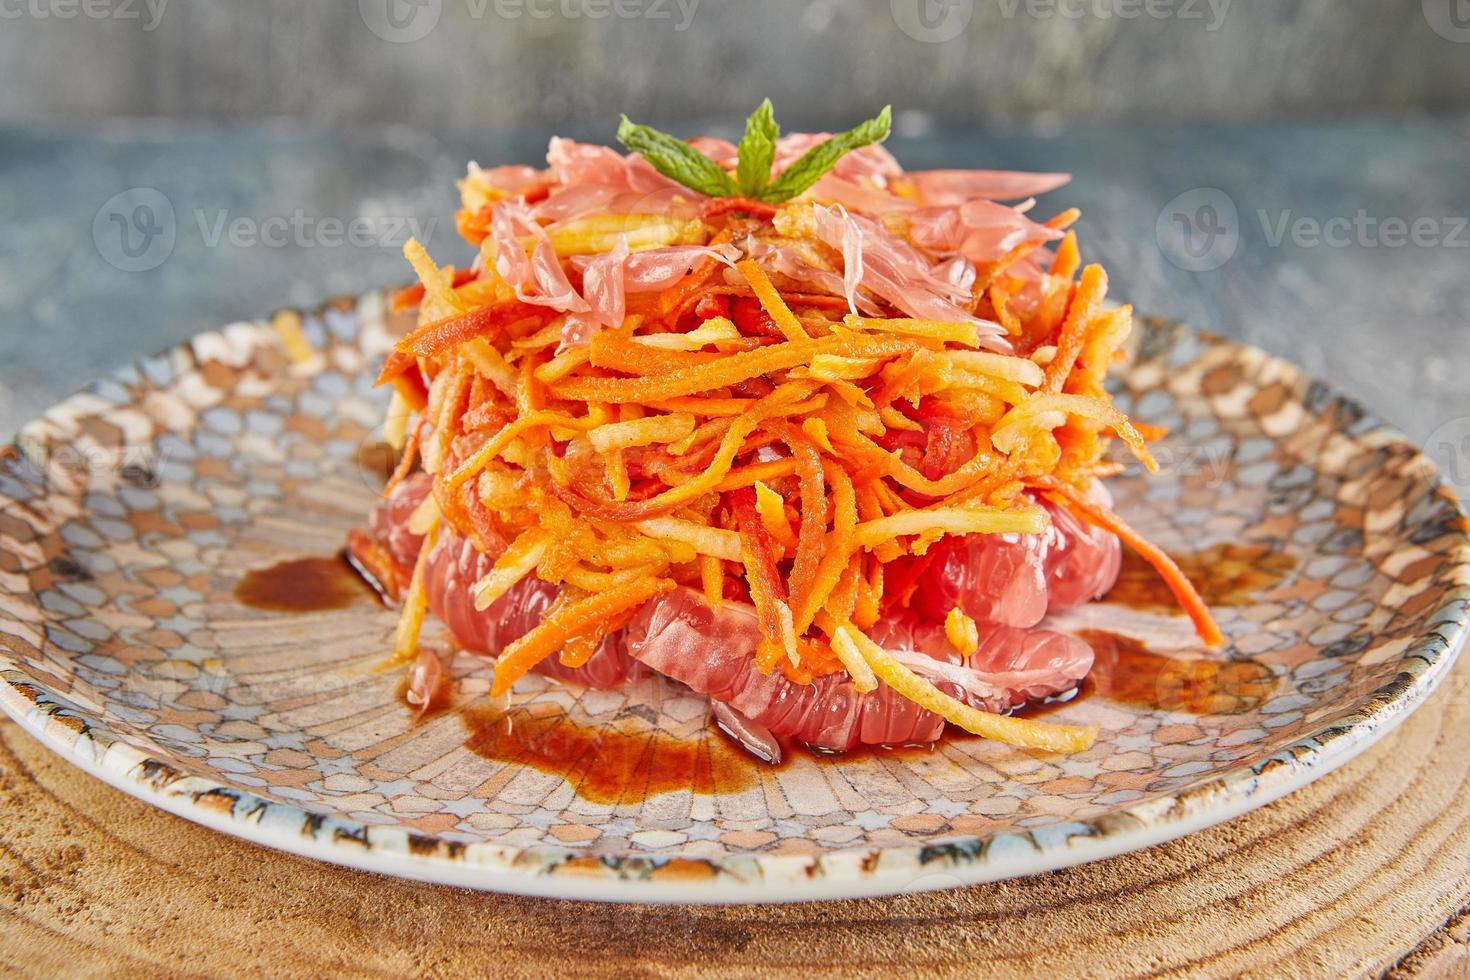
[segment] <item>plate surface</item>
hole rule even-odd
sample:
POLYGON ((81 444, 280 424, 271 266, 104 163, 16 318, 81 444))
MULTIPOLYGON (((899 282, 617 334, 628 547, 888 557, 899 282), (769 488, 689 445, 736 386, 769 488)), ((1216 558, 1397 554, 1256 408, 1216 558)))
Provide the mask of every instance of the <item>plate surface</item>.
POLYGON ((745 762, 708 726, 703 702, 651 681, 625 691, 576 691, 530 677, 516 687, 517 735, 484 716, 485 663, 457 654, 451 707, 415 723, 380 664, 397 616, 364 596, 343 609, 290 614, 243 607, 232 594, 245 572, 293 557, 332 555, 376 498, 383 395, 370 380, 395 331, 379 294, 309 313, 232 326, 115 375, 54 408, 21 431, 20 452, 0 460, 0 706, 53 749, 110 784, 189 819, 271 846, 351 866, 460 885, 537 895, 639 901, 777 901, 899 893, 1034 873, 1142 848, 1242 814, 1322 775, 1367 747, 1423 700, 1447 672, 1463 638, 1470 572, 1465 520, 1431 464, 1402 437, 1289 365, 1258 351, 1153 321, 1140 324, 1134 359, 1117 380, 1119 406, 1172 432, 1159 446, 1160 476, 1126 472, 1110 482, 1123 516, 1200 572, 1231 646, 1218 656, 1200 651, 1186 622, 1154 601, 1148 578, 1128 573, 1114 600, 1065 617, 1060 628, 1093 630, 1101 664, 1084 696, 1049 712, 1050 720, 1099 723, 1103 735, 1090 751, 1065 758, 959 737, 930 752, 868 753, 833 761, 798 755, 776 770, 745 762), (282 329, 299 323, 312 349, 287 356, 282 329))

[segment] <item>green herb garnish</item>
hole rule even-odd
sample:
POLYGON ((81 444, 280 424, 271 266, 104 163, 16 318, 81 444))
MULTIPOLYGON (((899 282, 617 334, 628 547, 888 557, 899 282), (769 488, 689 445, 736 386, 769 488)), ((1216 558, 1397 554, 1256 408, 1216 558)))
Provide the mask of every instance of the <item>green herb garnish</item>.
POLYGON ((738 148, 738 162, 735 179, 687 142, 653 128, 631 122, 624 114, 616 137, 629 150, 642 154, 658 172, 700 193, 715 197, 739 196, 772 203, 784 202, 806 191, 852 150, 886 140, 891 128, 891 107, 885 106, 877 116, 812 148, 772 181, 770 172, 780 131, 768 98, 748 117, 745 131, 738 148))
POLYGON ((739 196, 740 188, 717 164, 686 142, 650 127, 633 123, 623 114, 616 137, 627 149, 641 154, 660 173, 696 191, 711 196, 739 196))
POLYGON ((768 185, 780 130, 774 118, 773 108, 769 99, 765 99, 747 119, 745 132, 738 146, 737 182, 743 195, 753 197, 763 192, 768 185))

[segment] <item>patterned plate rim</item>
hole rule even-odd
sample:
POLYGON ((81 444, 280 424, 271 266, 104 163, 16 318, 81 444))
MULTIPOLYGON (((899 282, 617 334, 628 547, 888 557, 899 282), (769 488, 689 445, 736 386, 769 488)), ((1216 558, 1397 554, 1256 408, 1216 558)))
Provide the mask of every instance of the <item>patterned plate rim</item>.
MULTIPOLYGON (((314 813, 203 777, 187 775, 128 742, 94 714, 21 672, 11 652, 0 649, 0 707, 31 735, 72 764, 128 795, 196 823, 254 843, 352 868, 417 880, 529 896, 624 902, 733 903, 785 902, 884 896, 978 884, 1078 865, 1165 843, 1262 807, 1343 765, 1385 736, 1426 699, 1447 675, 1466 640, 1470 599, 1470 538, 1463 510, 1432 462, 1402 433, 1288 361, 1213 334, 1155 320, 1150 328, 1186 331, 1208 345, 1227 345, 1287 380, 1309 380, 1317 390, 1360 414, 1357 429, 1374 433, 1382 445, 1406 448, 1459 515, 1458 540, 1446 556, 1452 585, 1425 621, 1432 624, 1400 657, 1419 666, 1400 671, 1395 680, 1359 698, 1352 715, 1321 728, 1254 764, 1236 766, 1185 792, 1155 797, 1093 819, 992 836, 956 835, 941 842, 855 849, 835 848, 816 855, 743 854, 698 858, 629 854, 592 855, 568 848, 471 843, 314 813)), ((52 407, 21 430, 17 446, 31 424, 107 412, 92 396, 99 385, 122 378, 150 358, 115 372, 52 407)), ((191 347, 248 331, 250 345, 279 345, 279 336, 262 321, 205 332, 156 357, 192 356, 191 347)), ((323 303, 319 310, 381 306, 383 291, 323 303)))

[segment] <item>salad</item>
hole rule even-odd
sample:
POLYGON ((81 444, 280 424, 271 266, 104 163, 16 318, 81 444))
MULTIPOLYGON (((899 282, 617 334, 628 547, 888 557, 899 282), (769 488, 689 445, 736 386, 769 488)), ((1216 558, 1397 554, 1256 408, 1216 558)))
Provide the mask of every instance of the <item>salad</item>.
POLYGON ((566 683, 613 688, 654 672, 708 696, 716 723, 759 758, 777 759, 787 739, 824 751, 936 741, 950 724, 988 739, 1065 753, 1090 747, 1095 730, 1015 716, 1016 708, 1073 693, 1094 663, 1085 641, 1044 627, 1047 613, 1101 598, 1115 582, 1124 544, 1158 569, 1207 646, 1222 642, 1208 609, 1176 564, 1114 514, 1104 480, 1121 468, 1107 453, 1116 439, 1151 471, 1157 429, 1130 421, 1112 405, 1103 381, 1131 327, 1130 308, 1106 305, 1105 270, 1081 263, 1073 209, 1039 219, 1035 198, 1066 183, 1067 174, 961 170, 905 171, 883 146, 890 110, 842 134, 780 134, 768 101, 752 113, 738 146, 714 137, 684 141, 623 118, 617 137, 629 152, 553 138, 545 166, 468 167, 457 229, 479 252, 467 270, 437 265, 417 241, 404 249, 421 282, 395 296, 396 309, 417 308, 417 326, 398 341, 377 379, 393 388, 388 432, 402 459, 350 553, 403 605, 392 656, 410 669, 407 698, 426 707, 442 681, 440 654, 418 641, 427 616, 438 617, 464 648, 493 657, 493 695, 504 695, 530 670, 566 683))

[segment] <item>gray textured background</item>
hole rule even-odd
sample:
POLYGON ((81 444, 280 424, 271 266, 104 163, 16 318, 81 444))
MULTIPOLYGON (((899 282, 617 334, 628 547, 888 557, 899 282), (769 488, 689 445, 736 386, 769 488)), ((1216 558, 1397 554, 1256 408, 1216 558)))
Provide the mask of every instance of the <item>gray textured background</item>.
POLYGON ((891 102, 914 123, 963 124, 1061 119, 1112 120, 1234 120, 1470 107, 1470 39, 1470 6, 1463 0, 765 0, 0 0, 0 122, 51 123, 139 116, 218 120, 294 119, 323 124, 402 123, 439 132, 538 122, 601 123, 621 109, 671 121, 745 111, 767 94, 791 124, 831 126, 891 102))

